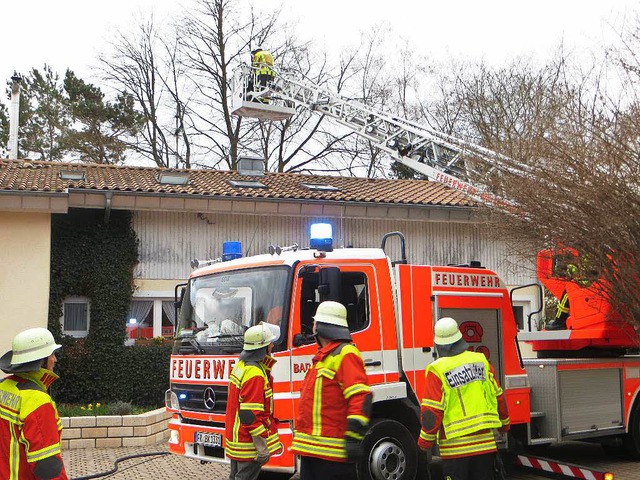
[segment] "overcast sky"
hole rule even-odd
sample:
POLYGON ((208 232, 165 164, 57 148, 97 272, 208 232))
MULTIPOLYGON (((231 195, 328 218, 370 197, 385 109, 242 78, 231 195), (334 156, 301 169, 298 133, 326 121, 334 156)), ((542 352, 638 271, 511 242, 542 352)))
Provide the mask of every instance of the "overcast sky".
MULTIPOLYGON (((299 20, 301 38, 313 38, 330 49, 356 41, 361 31, 376 23, 387 22, 392 28, 435 59, 443 59, 449 56, 477 59, 482 58, 492 63, 500 63, 521 54, 532 54, 543 60, 563 41, 567 48, 593 48, 612 36, 615 26, 620 26, 625 16, 630 18, 640 11, 640 0, 538 0, 534 2, 519 0, 383 0, 324 0, 320 2, 308 0, 256 0, 256 6, 267 8, 283 4, 285 16, 299 20)), ((115 29, 126 30, 136 16, 154 10, 156 19, 161 20, 189 2, 176 0, 106 0, 98 1, 62 0, 32 0, 28 2, 15 2, 13 10, 4 4, 2 18, 4 46, 0 59, 0 74, 4 82, 16 70, 23 73, 47 63, 61 74, 69 67, 82 77, 89 77, 89 69, 115 29)))

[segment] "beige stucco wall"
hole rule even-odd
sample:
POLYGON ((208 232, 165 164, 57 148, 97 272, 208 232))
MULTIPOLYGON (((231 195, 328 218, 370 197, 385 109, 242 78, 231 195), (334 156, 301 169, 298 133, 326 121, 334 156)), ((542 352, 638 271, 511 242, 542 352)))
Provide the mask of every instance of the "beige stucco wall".
POLYGON ((11 348, 11 340, 16 333, 27 328, 47 326, 50 277, 50 252, 51 225, 49 213, 16 213, 0 212, 0 356, 11 348))

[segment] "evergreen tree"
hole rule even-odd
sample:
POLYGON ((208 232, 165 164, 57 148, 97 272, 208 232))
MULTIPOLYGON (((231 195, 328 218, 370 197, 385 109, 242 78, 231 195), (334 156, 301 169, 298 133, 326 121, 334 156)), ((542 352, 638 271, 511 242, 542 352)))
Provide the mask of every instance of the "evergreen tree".
POLYGON ((64 133, 63 144, 67 152, 79 155, 82 161, 101 163, 116 163, 124 161, 126 151, 128 147, 127 137, 135 136, 142 124, 142 116, 134 110, 134 99, 129 94, 120 94, 114 102, 106 102, 100 88, 86 82, 78 77, 71 71, 67 70, 64 81, 64 89, 67 96, 68 106, 73 123, 64 133))
POLYGON ((53 161, 62 159, 65 153, 61 143, 61 138, 64 131, 71 123, 64 91, 59 83, 59 76, 46 64, 42 71, 34 68, 27 76, 23 76, 20 105, 19 144, 19 157, 53 161))
POLYGON ((4 104, 0 102, 0 158, 6 157, 8 153, 7 149, 8 145, 9 133, 9 117, 8 113, 7 108, 4 104))

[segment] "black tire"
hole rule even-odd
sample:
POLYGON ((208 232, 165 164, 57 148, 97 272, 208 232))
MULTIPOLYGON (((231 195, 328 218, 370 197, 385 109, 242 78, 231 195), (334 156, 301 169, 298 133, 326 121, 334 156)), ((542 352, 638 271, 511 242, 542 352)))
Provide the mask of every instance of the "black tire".
POLYGON ((630 418, 630 423, 628 426, 628 432, 623 437, 623 444, 625 452, 631 459, 640 460, 640 403, 635 403, 630 418))
POLYGON ((358 480, 414 480, 417 469, 417 443, 405 426, 395 420, 381 419, 376 419, 372 423, 370 428, 362 443, 363 454, 357 465, 358 475, 358 480))

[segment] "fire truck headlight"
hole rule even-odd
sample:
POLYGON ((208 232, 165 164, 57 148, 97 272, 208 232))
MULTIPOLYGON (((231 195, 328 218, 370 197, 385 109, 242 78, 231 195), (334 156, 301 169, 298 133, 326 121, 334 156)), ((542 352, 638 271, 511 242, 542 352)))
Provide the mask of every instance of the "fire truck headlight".
POLYGON ((169 443, 176 444, 180 443, 179 442, 179 432, 175 430, 171 430, 170 433, 169 443))
POLYGON ((170 389, 165 392, 165 406, 170 409, 176 410, 180 410, 180 405, 178 396, 170 389))

